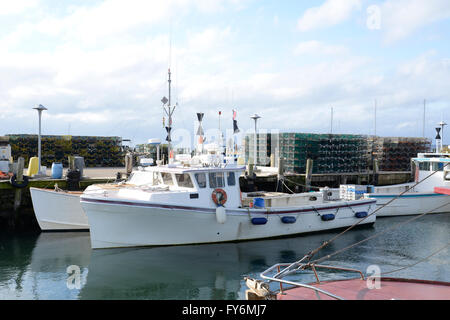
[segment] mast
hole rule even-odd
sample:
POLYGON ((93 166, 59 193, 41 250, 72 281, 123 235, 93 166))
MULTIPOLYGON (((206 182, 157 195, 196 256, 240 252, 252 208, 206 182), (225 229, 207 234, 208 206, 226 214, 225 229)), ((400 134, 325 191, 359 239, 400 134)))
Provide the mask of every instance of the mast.
POLYGON ((171 104, 171 72, 169 67, 168 72, 168 84, 169 98, 164 97, 161 101, 163 103, 163 107, 164 111, 168 117, 168 126, 165 127, 167 132, 167 134, 166 141, 168 142, 168 146, 169 164, 174 157, 171 144, 171 140, 172 120, 172 116, 174 112, 177 105, 176 103, 173 107, 171 104))
POLYGON ((423 135, 423 138, 425 138, 425 119, 426 105, 426 101, 424 98, 423 113, 423 131, 422 129, 423 133, 422 131, 423 135))

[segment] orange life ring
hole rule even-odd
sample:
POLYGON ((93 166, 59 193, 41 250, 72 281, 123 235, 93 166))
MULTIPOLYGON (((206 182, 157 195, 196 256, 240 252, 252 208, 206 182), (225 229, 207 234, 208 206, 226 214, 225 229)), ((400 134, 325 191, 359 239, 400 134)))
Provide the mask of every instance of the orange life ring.
POLYGON ((222 189, 216 188, 212 193, 212 199, 215 204, 219 206, 223 206, 226 202, 227 200, 227 196, 226 192, 222 189))

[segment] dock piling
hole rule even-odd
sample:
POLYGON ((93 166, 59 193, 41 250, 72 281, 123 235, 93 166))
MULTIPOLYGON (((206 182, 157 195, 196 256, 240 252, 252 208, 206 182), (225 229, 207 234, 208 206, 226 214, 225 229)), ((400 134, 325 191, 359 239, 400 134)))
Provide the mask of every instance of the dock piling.
MULTIPOLYGON (((19 157, 18 160, 17 172, 16 177, 16 181, 20 183, 23 182, 24 159, 23 157, 19 157)), ((16 212, 20 207, 21 203, 22 189, 20 188, 16 188, 15 192, 14 203, 14 211, 16 212)))

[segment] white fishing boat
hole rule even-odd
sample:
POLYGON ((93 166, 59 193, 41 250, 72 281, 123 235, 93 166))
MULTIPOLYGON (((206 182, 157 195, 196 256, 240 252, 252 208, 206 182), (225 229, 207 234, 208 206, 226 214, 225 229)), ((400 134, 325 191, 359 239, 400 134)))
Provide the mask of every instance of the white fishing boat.
POLYGON ((371 215, 377 202, 371 198, 352 201, 329 201, 322 192, 294 194, 271 193, 241 194, 238 178, 245 167, 224 164, 220 166, 182 166, 170 165, 146 168, 147 172, 153 172, 153 182, 138 186, 129 185, 119 188, 99 188, 95 190, 86 190, 81 197, 81 204, 88 217, 90 227, 92 248, 126 247, 210 243, 277 237, 347 227, 359 221, 362 225, 375 223, 375 215, 371 215))
POLYGON ((420 153, 416 158, 412 159, 416 165, 415 182, 398 185, 374 187, 372 192, 368 193, 364 193, 364 198, 377 199, 377 209, 376 216, 385 216, 415 215, 430 211, 433 213, 443 213, 450 212, 450 197, 448 194, 437 192, 436 188, 450 188, 450 154, 446 153, 420 153))
MULTIPOLYGON (((34 213, 39 226, 42 231, 58 231, 81 230, 89 230, 89 224, 87 216, 81 206, 80 197, 83 192, 79 191, 68 191, 60 189, 57 186, 53 189, 49 189, 30 187, 30 190, 34 213)), ((134 170, 126 182, 104 184, 92 185, 87 188, 87 190, 96 190, 100 188, 119 188, 131 185, 136 186, 147 183, 151 179, 152 173, 147 173, 144 167, 143 169, 134 170)))

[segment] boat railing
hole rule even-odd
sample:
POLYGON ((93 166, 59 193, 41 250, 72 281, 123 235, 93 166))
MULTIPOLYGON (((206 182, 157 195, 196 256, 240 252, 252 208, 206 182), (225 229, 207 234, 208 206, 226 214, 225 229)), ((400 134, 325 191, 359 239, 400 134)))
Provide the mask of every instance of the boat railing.
POLYGON ((364 275, 360 270, 349 268, 337 267, 325 265, 307 264, 296 264, 294 269, 292 268, 293 264, 285 263, 278 263, 263 271, 260 275, 263 279, 274 282, 278 282, 280 285, 280 294, 283 294, 283 284, 289 285, 297 287, 302 287, 308 289, 313 290, 317 293, 322 293, 328 296, 338 300, 343 300, 345 299, 332 293, 316 287, 315 286, 293 281, 288 280, 281 278, 283 277, 296 272, 300 270, 305 270, 309 268, 313 271, 316 278, 316 283, 320 285, 320 280, 316 269, 325 269, 343 271, 358 273, 362 280, 364 280, 364 275), (274 272, 275 268, 277 270, 277 274, 270 276, 269 274, 274 272), (282 266, 286 269, 281 270, 282 266))

